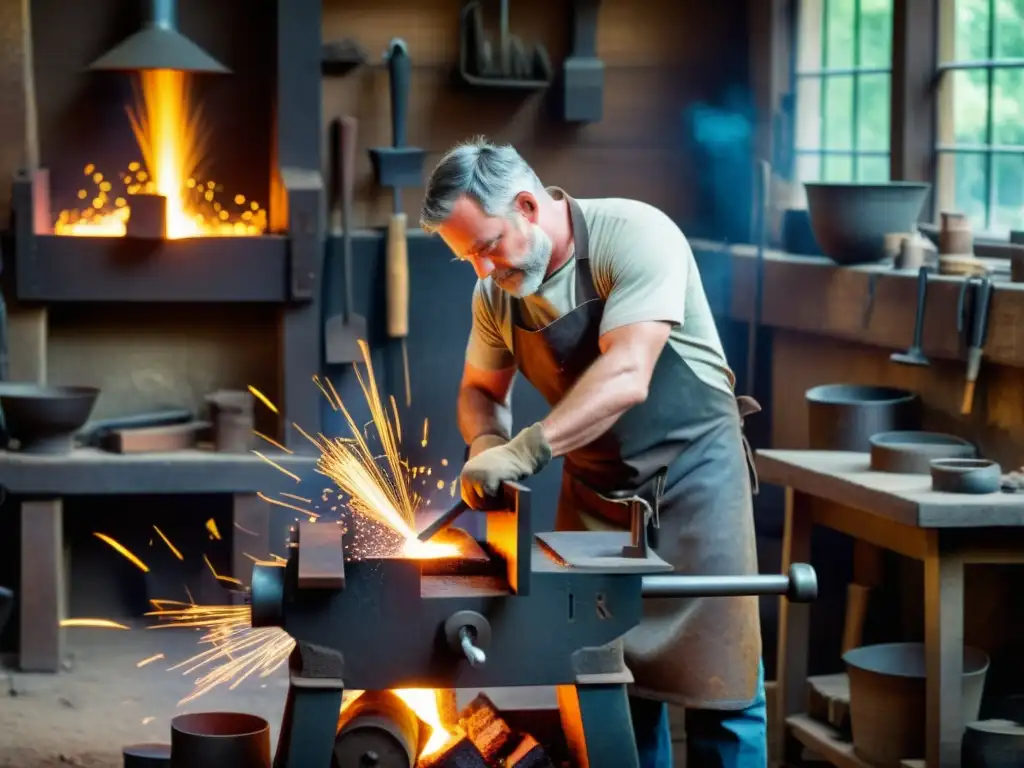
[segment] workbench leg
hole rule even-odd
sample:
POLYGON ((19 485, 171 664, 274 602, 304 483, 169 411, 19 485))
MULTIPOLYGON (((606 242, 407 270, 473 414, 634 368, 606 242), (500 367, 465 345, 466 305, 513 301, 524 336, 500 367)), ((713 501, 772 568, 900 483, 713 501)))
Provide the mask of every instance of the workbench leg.
MULTIPOLYGON (((776 679, 776 709, 769 721, 775 733, 775 743, 779 745, 782 759, 797 746, 790 744, 786 720, 789 716, 805 713, 807 700, 807 682, 810 621, 810 604, 790 603, 784 596, 779 602, 779 619, 776 679)), ((812 517, 805 503, 806 496, 787 487, 785 498, 785 523, 782 556, 782 571, 787 572, 791 564, 798 562, 811 563, 811 547, 812 517)))
POLYGON ((639 758, 630 714, 626 684, 594 684, 590 685, 562 685, 556 689, 562 727, 575 765, 591 768, 639 768, 639 758))
POLYGON ((261 560, 269 560, 270 540, 271 505, 254 494, 234 494, 232 502, 232 576, 240 580, 245 587, 250 586, 254 558, 261 560))
POLYGON ((924 562, 926 685, 926 768, 952 768, 960 765, 961 740, 964 728, 962 702, 963 670, 963 648, 964 564, 959 555, 943 550, 940 532, 932 530, 929 534, 928 550, 924 562))
POLYGON ((61 499, 21 501, 20 581, 17 598, 20 609, 19 666, 23 671, 44 672, 58 672, 62 661, 64 632, 59 623, 64 619, 66 595, 65 591, 62 504, 61 499))

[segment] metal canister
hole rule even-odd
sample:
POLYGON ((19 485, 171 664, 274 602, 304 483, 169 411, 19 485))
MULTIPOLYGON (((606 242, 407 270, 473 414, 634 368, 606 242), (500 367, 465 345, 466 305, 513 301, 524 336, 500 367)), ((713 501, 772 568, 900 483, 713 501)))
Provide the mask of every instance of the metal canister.
POLYGON ((203 766, 222 768, 271 768, 270 729, 267 720, 254 715, 232 712, 206 712, 180 715, 171 721, 171 768, 196 768, 203 766))
POLYGON ((251 449, 253 442, 254 416, 254 404, 252 396, 248 392, 233 390, 221 390, 206 396, 213 428, 215 448, 218 452, 245 453, 251 449))

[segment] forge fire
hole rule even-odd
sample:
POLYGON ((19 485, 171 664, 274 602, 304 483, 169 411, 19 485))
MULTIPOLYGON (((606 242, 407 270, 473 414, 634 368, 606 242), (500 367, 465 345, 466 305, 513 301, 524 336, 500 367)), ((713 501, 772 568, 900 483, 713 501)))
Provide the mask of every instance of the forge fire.
POLYGON ((90 164, 84 168, 85 183, 77 194, 82 207, 60 211, 54 227, 55 234, 74 236, 125 236, 132 213, 132 197, 142 195, 158 195, 166 201, 166 239, 223 236, 254 236, 263 234, 267 227, 267 212, 257 201, 249 200, 242 194, 231 195, 213 180, 203 178, 201 171, 211 133, 204 122, 201 107, 193 97, 190 73, 167 70, 144 70, 137 77, 135 103, 126 109, 142 161, 133 161, 122 171, 110 175, 90 164))

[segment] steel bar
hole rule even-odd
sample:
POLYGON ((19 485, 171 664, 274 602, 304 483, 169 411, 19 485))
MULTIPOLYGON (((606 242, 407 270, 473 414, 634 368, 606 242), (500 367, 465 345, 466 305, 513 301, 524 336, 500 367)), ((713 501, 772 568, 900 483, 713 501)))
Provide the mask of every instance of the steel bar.
POLYGON ((817 596, 817 583, 815 571, 810 565, 797 563, 792 566, 788 575, 712 576, 693 576, 677 574, 646 575, 642 577, 642 593, 644 597, 710 597, 764 595, 785 595, 794 602, 809 602, 817 596))

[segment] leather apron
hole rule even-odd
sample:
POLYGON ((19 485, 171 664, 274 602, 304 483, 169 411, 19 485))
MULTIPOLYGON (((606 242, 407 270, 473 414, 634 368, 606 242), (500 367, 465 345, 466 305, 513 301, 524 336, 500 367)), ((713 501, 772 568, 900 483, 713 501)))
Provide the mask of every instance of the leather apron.
MULTIPOLYGON (((607 494, 631 491, 657 510, 654 550, 679 573, 698 575, 744 575, 758 573, 752 506, 752 461, 742 433, 742 418, 736 398, 701 381, 681 357, 666 345, 656 364, 646 400, 623 414, 609 431, 590 444, 565 456, 556 524, 558 530, 629 529, 629 504, 607 498, 607 494)), ((749 707, 755 696, 761 652, 758 599, 754 597, 645 599, 642 623, 624 636, 625 659, 636 680, 632 694, 692 708, 733 710, 749 707)), ((517 368, 554 407, 600 354, 599 339, 604 303, 596 291, 590 267, 587 225, 579 204, 567 195, 575 244, 575 308, 546 327, 532 331, 523 324, 518 300, 512 299, 512 339, 517 368)))

